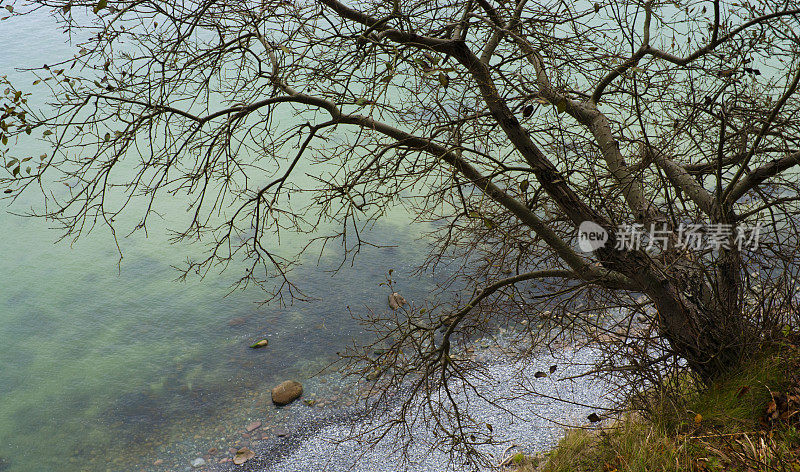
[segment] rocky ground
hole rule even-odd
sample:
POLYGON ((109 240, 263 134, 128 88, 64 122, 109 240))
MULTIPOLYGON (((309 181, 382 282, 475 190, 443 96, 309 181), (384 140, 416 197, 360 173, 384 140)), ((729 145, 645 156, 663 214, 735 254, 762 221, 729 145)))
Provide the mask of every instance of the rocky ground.
MULTIPOLYGON (((185 465, 188 470, 271 472, 355 471, 360 472, 434 471, 438 472, 462 470, 458 464, 451 464, 449 456, 425 445, 435 439, 433 431, 423 427, 413 428, 415 442, 405 459, 397 451, 397 443, 391 439, 367 448, 350 437, 370 427, 374 418, 352 401, 322 401, 309 406, 305 395, 285 408, 292 409, 293 421, 281 427, 268 427, 257 422, 242 426, 243 439, 226 451, 213 451, 185 465), (243 444, 255 454, 241 465, 233 465, 234 454, 243 444)), ((492 426, 495 437, 503 443, 483 450, 499 464, 507 447, 512 445, 528 454, 550 449, 562 435, 566 425, 588 425, 587 416, 598 410, 592 407, 608 402, 606 386, 585 378, 567 379, 586 370, 593 364, 595 353, 590 350, 576 351, 565 349, 558 353, 544 353, 526 362, 504 362, 495 360, 491 349, 478 353, 479 358, 485 361, 493 380, 485 385, 486 392, 502 403, 503 409, 499 409, 488 402, 471 399, 471 414, 492 426), (509 399, 519 389, 522 370, 527 378, 535 381, 534 387, 540 395, 536 397, 509 399), (534 372, 548 372, 548 377, 534 378, 534 372), (550 366, 555 366, 555 373, 549 375, 550 366)), ((397 412, 396 407, 388 406, 388 411, 379 412, 380 417, 397 412)))

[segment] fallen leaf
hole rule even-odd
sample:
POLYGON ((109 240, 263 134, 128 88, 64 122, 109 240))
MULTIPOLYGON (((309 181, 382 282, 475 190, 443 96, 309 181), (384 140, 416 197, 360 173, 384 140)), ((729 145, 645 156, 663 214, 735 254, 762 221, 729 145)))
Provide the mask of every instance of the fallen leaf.
POLYGON ((703 418, 701 414, 698 413, 694 418, 694 421, 695 425, 700 425, 700 422, 701 424, 703 418))
POLYGON ((268 346, 268 340, 264 339, 261 340, 250 346, 250 348, 256 349, 261 348, 268 346))

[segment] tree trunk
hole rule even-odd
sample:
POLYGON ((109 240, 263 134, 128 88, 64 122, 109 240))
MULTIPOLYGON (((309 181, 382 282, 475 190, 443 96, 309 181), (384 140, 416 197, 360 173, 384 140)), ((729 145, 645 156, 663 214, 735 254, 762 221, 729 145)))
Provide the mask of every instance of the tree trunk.
POLYGON ((737 367, 742 359, 746 346, 752 343, 753 339, 749 339, 752 331, 733 328, 741 326, 742 314, 733 312, 725 313, 713 312, 709 314, 708 308, 691 302, 682 297, 677 299, 667 292, 654 297, 658 313, 659 331, 669 342, 675 353, 686 360, 691 370, 707 383, 737 367))
POLYGON ((743 357, 759 340, 758 331, 754 329, 743 312, 740 300, 742 280, 740 276, 741 261, 736 251, 722 251, 714 262, 712 274, 713 280, 709 282, 702 263, 678 259, 662 265, 639 251, 620 251, 609 249, 599 249, 598 255, 609 267, 630 277, 653 302, 657 311, 659 334, 667 339, 674 353, 687 361, 689 367, 703 382, 710 383, 716 378, 738 367, 743 357))
POLYGON ((669 342, 675 353, 686 360, 690 368, 706 383, 738 367, 744 356, 756 346, 760 339, 758 334, 744 313, 740 301, 742 279, 739 273, 740 261, 736 252, 722 252, 717 261, 713 284, 703 283, 703 274, 698 272, 691 280, 670 280, 660 288, 648 293, 655 304, 658 314, 659 331, 669 342))

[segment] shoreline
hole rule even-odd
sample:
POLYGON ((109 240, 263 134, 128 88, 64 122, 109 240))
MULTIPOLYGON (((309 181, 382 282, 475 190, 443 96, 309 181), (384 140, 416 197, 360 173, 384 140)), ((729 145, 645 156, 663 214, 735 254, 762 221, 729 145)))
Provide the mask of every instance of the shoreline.
MULTIPOLYGON (((542 352, 525 361, 492 359, 490 349, 477 354, 494 380, 482 386, 480 390, 495 393, 489 398, 502 403, 503 410, 475 398, 463 398, 472 404, 470 412, 474 417, 492 425, 498 445, 483 448, 482 452, 491 455, 493 463, 501 463, 503 452, 512 444, 517 446, 517 450, 529 455, 550 450, 570 426, 584 426, 587 422, 586 417, 597 409, 566 402, 599 406, 610 403, 605 385, 588 378, 561 380, 586 370, 596 358, 594 349, 565 347, 558 352, 542 352), (535 381, 534 390, 551 398, 536 396, 513 398, 522 386, 519 381, 523 372, 527 380, 535 381), (534 379, 534 372, 547 369, 551 364, 559 367, 551 378, 534 379)), ((249 448, 255 452, 255 457, 239 466, 214 461, 201 470, 260 472, 303 472, 314 471, 395 472, 399 471, 430 472, 456 471, 447 454, 429 446, 438 439, 429 428, 416 428, 412 431, 415 441, 409 449, 408 463, 398 451, 398 443, 385 440, 373 447, 365 447, 349 437, 370 428, 370 418, 376 410, 362 406, 343 407, 337 405, 322 409, 305 406, 301 399, 288 407, 294 409, 305 408, 287 426, 289 435, 253 442, 249 448)), ((394 404, 381 407, 393 414, 398 412, 394 404)))

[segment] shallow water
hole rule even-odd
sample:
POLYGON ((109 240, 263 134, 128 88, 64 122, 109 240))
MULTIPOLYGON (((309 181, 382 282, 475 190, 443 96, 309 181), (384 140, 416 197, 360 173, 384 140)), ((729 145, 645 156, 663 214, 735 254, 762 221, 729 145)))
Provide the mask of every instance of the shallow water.
MULTIPOLYGON (((156 220, 147 237, 139 233, 121 241, 124 258, 118 266, 118 253, 108 232, 100 230, 72 244, 55 242, 59 235, 45 221, 12 216, 6 210, 23 211, 36 203, 32 195, 8 208, 5 200, 0 203, 0 343, 0 469, 4 472, 134 470, 162 458, 164 468, 188 465, 188 461, 214 446, 223 450, 240 439, 242 426, 255 418, 276 426, 290 418, 294 409, 276 411, 269 401, 269 388, 286 377, 306 381, 335 359, 335 352, 365 336, 346 309, 360 310, 365 304, 385 308, 387 289, 379 286, 391 267, 407 298, 421 300, 432 281, 407 276, 422 259, 424 251, 402 212, 371 232, 372 238, 392 248, 365 248, 353 267, 346 266, 333 278, 328 271, 341 263, 336 250, 327 251, 318 266, 314 258, 293 273, 293 280, 318 300, 286 306, 255 304, 264 297, 257 289, 228 293, 237 269, 221 274, 212 273, 202 280, 174 281, 178 274, 172 267, 203 248, 167 244, 166 223, 156 220), (250 350, 246 346, 263 337, 271 340, 268 349, 250 350)), ((40 65, 69 50, 50 19, 41 15, 0 22, 0 73, 15 77, 14 67, 40 65)), ((336 387, 311 379, 309 395, 334 395, 336 387)), ((289 252, 303 241, 284 240, 281 249, 289 252)))

